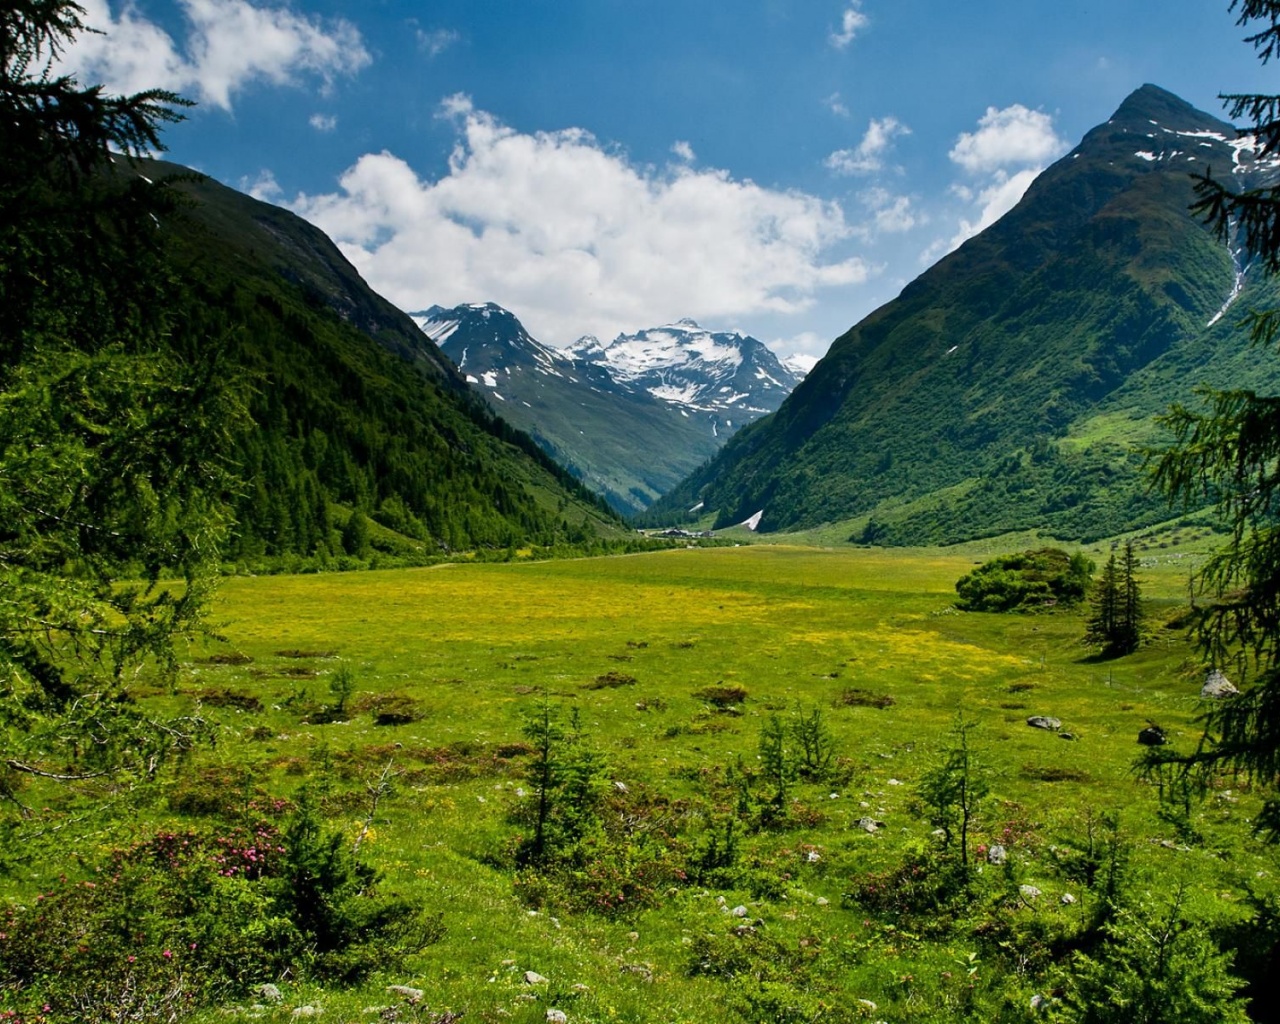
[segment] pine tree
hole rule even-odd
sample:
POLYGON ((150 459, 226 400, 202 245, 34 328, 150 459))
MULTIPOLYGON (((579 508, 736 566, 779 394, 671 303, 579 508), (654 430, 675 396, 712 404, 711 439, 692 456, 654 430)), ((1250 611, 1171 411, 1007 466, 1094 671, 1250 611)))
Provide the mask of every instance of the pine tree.
POLYGON ((1114 552, 1110 557, 1097 584, 1092 601, 1092 610, 1086 624, 1084 641, 1087 645, 1100 648, 1104 657, 1117 657, 1132 653, 1141 644, 1144 616, 1137 573, 1137 562, 1131 542, 1125 542, 1122 559, 1118 562, 1114 552))
MULTIPOLYGON (((1192 500, 1203 493, 1215 497, 1231 535, 1226 545, 1197 576, 1198 589, 1213 598, 1200 612, 1196 635, 1207 660, 1214 664, 1237 659, 1242 676, 1250 670, 1254 681, 1240 696, 1214 705, 1203 718, 1204 738, 1194 753, 1179 754, 1161 746, 1148 753, 1148 767, 1154 772, 1171 766, 1202 786, 1214 772, 1229 769, 1270 785, 1280 776, 1280 519, 1276 513, 1280 505, 1280 397, 1243 390, 1201 392, 1208 402, 1204 410, 1174 406, 1163 420, 1175 435, 1173 445, 1156 456, 1155 479, 1172 499, 1192 500)), ((1222 238, 1252 253, 1264 273, 1280 273, 1280 190, 1267 186, 1240 191, 1213 176, 1212 168, 1197 178, 1197 210, 1222 238)), ((1231 118, 1252 121, 1244 130, 1258 139, 1260 160, 1280 156, 1280 95, 1236 94, 1223 96, 1231 118)), ((1264 65, 1280 54, 1280 0, 1232 0, 1229 10, 1239 12, 1238 24, 1255 30, 1248 38, 1264 65)), ((1252 312, 1245 320, 1253 345, 1274 345, 1280 337, 1280 308, 1252 312)), ((1258 823, 1280 840, 1280 801, 1273 794, 1258 823)))

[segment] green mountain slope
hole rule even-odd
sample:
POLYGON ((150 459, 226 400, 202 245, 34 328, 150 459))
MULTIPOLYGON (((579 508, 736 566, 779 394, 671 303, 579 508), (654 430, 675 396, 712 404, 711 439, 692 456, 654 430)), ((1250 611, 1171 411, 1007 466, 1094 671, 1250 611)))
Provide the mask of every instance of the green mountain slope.
POLYGON ((1200 383, 1264 386, 1277 380, 1273 366, 1242 351, 1238 313, 1276 300, 1272 284, 1246 272, 1235 304, 1219 317, 1238 280, 1233 253, 1190 215, 1191 173, 1209 166, 1253 180, 1272 169, 1256 166, 1237 143, 1235 130, 1152 85, 1130 95, 1111 120, 1090 132, 1076 149, 1040 176, 1013 212, 951 254, 839 339, 776 414, 743 429, 709 465, 685 481, 660 504, 672 517, 702 500, 723 527, 762 511, 762 531, 856 519, 856 539, 886 543, 947 542, 1035 527, 1065 538, 1095 538, 1168 516, 1162 500, 1148 493, 1133 443, 1156 436, 1152 417, 1200 383))
MULTIPOLYGON (((294 215, 204 179, 179 184, 192 200, 181 216, 165 226, 176 275, 184 282, 186 299, 174 325, 177 339, 220 346, 230 372, 247 375, 251 384, 250 411, 254 424, 232 457, 244 470, 245 486, 237 501, 238 530, 228 557, 245 562, 371 554, 372 549, 420 557, 473 548, 580 543, 625 533, 613 514, 540 451, 530 438, 507 426, 472 396, 450 363, 404 314, 372 292, 326 236, 294 215), (374 522, 367 532, 347 524, 354 512, 374 522)), ((156 180, 189 173, 173 164, 151 163, 141 170, 156 180)))

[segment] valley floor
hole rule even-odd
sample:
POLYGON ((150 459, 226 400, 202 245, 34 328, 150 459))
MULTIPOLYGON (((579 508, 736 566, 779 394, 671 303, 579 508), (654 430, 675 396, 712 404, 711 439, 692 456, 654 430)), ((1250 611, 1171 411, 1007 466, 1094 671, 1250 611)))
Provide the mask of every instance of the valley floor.
MULTIPOLYGON (((1089 991, 1086 964, 1124 955, 1127 932, 1101 921, 1187 920, 1230 951, 1249 912, 1250 889, 1273 893, 1274 854, 1249 834, 1257 798, 1230 781, 1184 816, 1161 811, 1156 788, 1134 774, 1138 732, 1155 720, 1182 750, 1195 744, 1201 664, 1181 631, 1165 625, 1180 610, 1194 554, 1153 545, 1142 562, 1152 638, 1136 655, 1103 664, 1087 657, 1081 611, 1005 616, 955 612, 953 582, 981 559, 967 553, 764 547, 692 549, 601 559, 226 580, 214 611, 226 643, 204 649, 178 694, 137 692, 144 705, 202 710, 218 721, 218 741, 147 799, 120 796, 116 810, 95 820, 77 863, 31 824, 31 850, 46 852, 5 883, 12 898, 98 876, 92 853, 262 812, 283 825, 305 782, 317 788, 324 821, 384 875, 380 887, 439 917, 430 945, 385 958, 352 984, 246 974, 209 1020, 287 1020, 308 1006, 332 1020, 510 1021, 633 1022, 1031 1019, 1033 999, 1050 1000, 1066 1020, 1089 991), (956 746, 961 715, 974 774, 990 791, 973 810, 966 869, 938 825, 959 829, 953 811, 931 810, 938 765, 956 746), (531 852, 542 783, 551 802, 542 856, 531 852), (1033 714, 1060 719, 1060 734, 1026 725, 1033 714), (279 1002, 253 993, 266 980, 280 988, 279 1002), (422 990, 421 1002, 391 991, 388 984, 422 990), (562 775, 538 775, 544 754, 562 775), (332 684, 344 666, 349 693, 332 684)), ((70 795, 51 795, 52 817, 86 812, 70 795)))

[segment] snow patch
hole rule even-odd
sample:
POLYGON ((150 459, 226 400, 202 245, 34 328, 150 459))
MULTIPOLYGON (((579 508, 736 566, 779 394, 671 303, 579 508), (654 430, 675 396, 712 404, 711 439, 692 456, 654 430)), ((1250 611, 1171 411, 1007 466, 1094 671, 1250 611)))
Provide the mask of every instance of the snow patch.
POLYGON ((761 509, 740 524, 753 532, 757 530, 763 516, 763 509, 761 509))

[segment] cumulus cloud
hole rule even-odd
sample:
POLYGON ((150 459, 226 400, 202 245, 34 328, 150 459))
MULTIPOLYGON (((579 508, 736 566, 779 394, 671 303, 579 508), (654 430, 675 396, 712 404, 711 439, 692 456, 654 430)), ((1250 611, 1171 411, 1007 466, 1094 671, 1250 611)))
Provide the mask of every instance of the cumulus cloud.
POLYGON ((460 40, 460 34, 455 30, 439 28, 431 30, 418 29, 416 33, 419 49, 433 59, 460 40))
POLYGON ((883 170, 885 157, 895 137, 910 134, 910 129, 891 116, 881 119, 871 119, 867 131, 856 148, 833 151, 824 161, 825 166, 837 174, 848 176, 875 173, 883 170))
POLYGON ((671 148, 671 152, 681 160, 687 162, 692 162, 696 159, 696 155, 689 142, 681 140, 674 143, 671 148))
POLYGON ((337 117, 333 115, 327 115, 316 113, 309 118, 309 123, 314 129, 323 133, 333 132, 337 126, 337 117))
POLYGON ((189 95, 209 105, 230 111, 233 94, 251 83, 264 82, 275 85, 296 85, 304 76, 318 79, 326 89, 338 75, 353 75, 372 61, 357 29, 348 20, 305 17, 283 7, 257 6, 245 0, 178 0, 187 20, 187 37, 181 45, 163 29, 143 16, 129 3, 113 5, 107 0, 81 0, 87 24, 100 32, 81 34, 64 55, 63 66, 87 82, 102 83, 112 92, 129 93, 159 87, 189 95))
POLYGON ((1054 130, 1051 116, 1041 111, 1032 110, 1020 104, 1014 104, 1003 109, 988 107, 975 132, 961 133, 949 155, 951 160, 972 173, 988 173, 1013 165, 1033 164, 1043 167, 1047 162, 1063 153, 1067 146, 1054 130))
POLYGON ((829 34, 829 40, 832 46, 838 49, 847 48, 861 30, 869 24, 869 19, 860 9, 860 0, 856 0, 853 4, 845 9, 841 18, 840 27, 829 34))
POLYGON ((954 235, 936 240, 920 257, 927 264, 957 248, 964 242, 996 222, 1016 205, 1047 164, 1065 151, 1069 145, 1055 131, 1051 116, 1041 111, 1031 110, 1020 103, 1001 109, 988 106, 975 131, 961 133, 949 154, 951 160, 970 175, 970 183, 957 183, 950 191, 970 209, 961 215, 954 235))
POLYGON ((580 129, 528 134, 511 129, 458 94, 441 104, 442 116, 454 121, 459 136, 445 175, 436 180, 423 178, 402 159, 387 151, 364 155, 340 177, 338 192, 299 196, 289 205, 332 236, 375 288, 405 309, 491 299, 517 312, 536 336, 551 344, 566 344, 585 332, 605 337, 679 315, 731 320, 751 314, 802 312, 822 289, 864 282, 871 270, 859 257, 832 257, 833 249, 853 235, 840 206, 800 192, 770 190, 715 169, 696 169, 681 161, 660 168, 640 167, 580 129))
POLYGON ((928 216, 916 208, 911 197, 904 195, 894 195, 885 189, 877 187, 868 190, 861 194, 860 199, 871 214, 871 229, 878 233, 889 234, 905 232, 927 222, 928 216))

